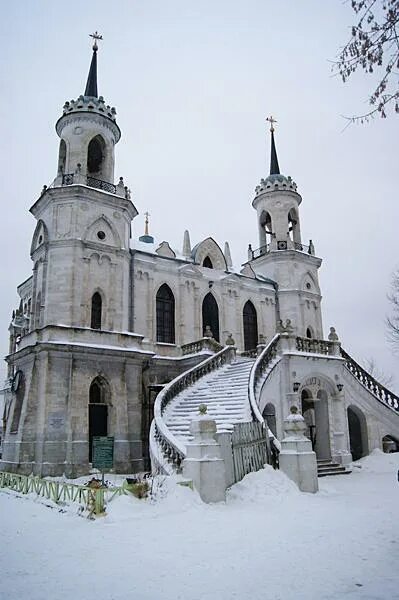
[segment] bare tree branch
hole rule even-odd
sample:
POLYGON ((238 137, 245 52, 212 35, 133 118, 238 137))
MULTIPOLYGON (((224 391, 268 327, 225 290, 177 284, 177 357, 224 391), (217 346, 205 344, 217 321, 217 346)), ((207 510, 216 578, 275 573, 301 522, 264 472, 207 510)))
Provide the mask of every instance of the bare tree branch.
POLYGON ((375 88, 369 96, 368 101, 372 108, 365 113, 357 116, 347 117, 348 121, 365 123, 378 114, 385 119, 387 115, 387 108, 392 108, 394 113, 399 114, 399 86, 398 81, 399 59, 399 0, 351 0, 351 6, 356 16, 356 22, 351 28, 351 37, 339 52, 337 60, 333 62, 332 70, 341 77, 344 83, 360 68, 369 74, 381 72, 379 81, 375 88))
POLYGON ((386 323, 388 340, 392 347, 397 351, 399 350, 399 269, 393 272, 390 291, 388 295, 388 299, 391 305, 391 314, 386 319, 386 323))

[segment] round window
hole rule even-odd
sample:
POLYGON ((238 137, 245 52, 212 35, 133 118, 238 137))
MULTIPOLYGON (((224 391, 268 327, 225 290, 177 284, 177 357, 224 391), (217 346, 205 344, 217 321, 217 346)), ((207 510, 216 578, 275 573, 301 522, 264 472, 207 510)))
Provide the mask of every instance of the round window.
POLYGON ((308 281, 308 283, 306 283, 306 287, 308 290, 311 289, 311 285, 308 281))
POLYGON ((104 240, 106 236, 105 234, 106 233, 102 231, 98 231, 97 234, 98 239, 100 240, 104 240))

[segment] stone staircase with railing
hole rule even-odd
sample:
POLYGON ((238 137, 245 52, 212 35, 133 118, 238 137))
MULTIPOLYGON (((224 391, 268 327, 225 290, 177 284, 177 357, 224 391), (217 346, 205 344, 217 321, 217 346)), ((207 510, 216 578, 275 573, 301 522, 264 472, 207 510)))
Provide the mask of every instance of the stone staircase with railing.
MULTIPOLYGON (((152 465, 163 473, 178 472, 186 454, 186 445, 191 439, 189 428, 192 418, 198 414, 200 405, 205 403, 209 415, 216 421, 218 432, 232 431, 235 423, 252 421, 265 422, 259 408, 261 393, 284 354, 299 356, 303 355, 307 362, 310 355, 314 358, 341 359, 346 375, 368 392, 372 403, 378 402, 388 407, 395 420, 399 415, 399 398, 380 384, 351 358, 341 347, 338 340, 318 340, 303 338, 283 332, 278 334, 264 347, 258 347, 258 353, 237 357, 235 348, 230 346, 221 348, 217 345, 207 348, 215 353, 188 371, 182 374, 166 385, 155 400, 154 417, 150 433, 150 448, 152 465)), ((318 461, 318 476, 348 473, 349 470, 330 461, 318 461)), ((271 442, 271 451, 274 457, 280 446, 280 442, 269 429, 269 438, 271 442)), ((200 351, 203 341, 193 344, 189 344, 185 350, 190 353, 200 351)))
POLYGON ((218 432, 232 431, 235 423, 251 421, 252 417, 248 397, 248 386, 249 376, 254 360, 249 358, 237 358, 232 362, 200 379, 196 384, 184 390, 168 405, 163 416, 166 425, 175 437, 185 443, 192 439, 189 429, 191 420, 199 414, 199 406, 204 403, 207 407, 207 413, 216 423, 218 432))

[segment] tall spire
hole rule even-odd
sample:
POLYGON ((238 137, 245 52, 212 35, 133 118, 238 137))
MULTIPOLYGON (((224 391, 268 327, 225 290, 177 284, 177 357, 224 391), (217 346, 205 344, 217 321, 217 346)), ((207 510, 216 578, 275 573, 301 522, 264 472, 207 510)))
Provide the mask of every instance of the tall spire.
POLYGON ((270 123, 271 141, 271 146, 270 169, 270 175, 280 174, 279 164, 278 161, 275 143, 274 136, 274 125, 277 121, 271 116, 266 119, 270 123))
POLYGON ((97 51, 98 49, 97 40, 103 40, 102 36, 96 31, 94 34, 90 34, 94 41, 92 49, 93 49, 93 54, 90 67, 87 81, 84 95, 92 97, 98 97, 97 79, 97 51))

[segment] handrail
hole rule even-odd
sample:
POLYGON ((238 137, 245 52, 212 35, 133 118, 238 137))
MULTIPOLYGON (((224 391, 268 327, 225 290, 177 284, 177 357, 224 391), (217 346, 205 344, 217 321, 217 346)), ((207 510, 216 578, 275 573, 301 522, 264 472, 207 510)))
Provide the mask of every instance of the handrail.
POLYGON ((226 346, 216 354, 207 358, 200 363, 177 377, 167 384, 158 395, 154 404, 154 424, 153 433, 163 452, 178 470, 186 455, 186 446, 174 436, 167 426, 163 418, 163 414, 166 408, 175 397, 189 386, 193 385, 202 377, 232 361, 235 355, 235 349, 231 346, 226 346))
POLYGON ((301 352, 321 354, 331 356, 335 355, 336 342, 328 340, 324 340, 320 339, 302 337, 296 336, 296 349, 301 352))
POLYGON ((189 354, 196 353, 206 350, 214 352, 218 352, 224 347, 213 338, 203 337, 199 339, 199 340, 184 344, 181 347, 183 357, 184 356, 189 354))
POLYGON ((248 394, 252 413, 256 420, 262 423, 264 422, 263 416, 260 412, 256 399, 255 392, 256 386, 259 380, 267 368, 271 361, 277 354, 278 341, 280 338, 280 334, 276 334, 256 359, 251 369, 248 386, 248 394))
POLYGON ((397 413, 399 413, 399 397, 380 383, 362 367, 346 352, 341 347, 341 355, 345 360, 345 366, 360 383, 370 392, 375 396, 377 400, 384 404, 388 407, 392 409, 397 413))

